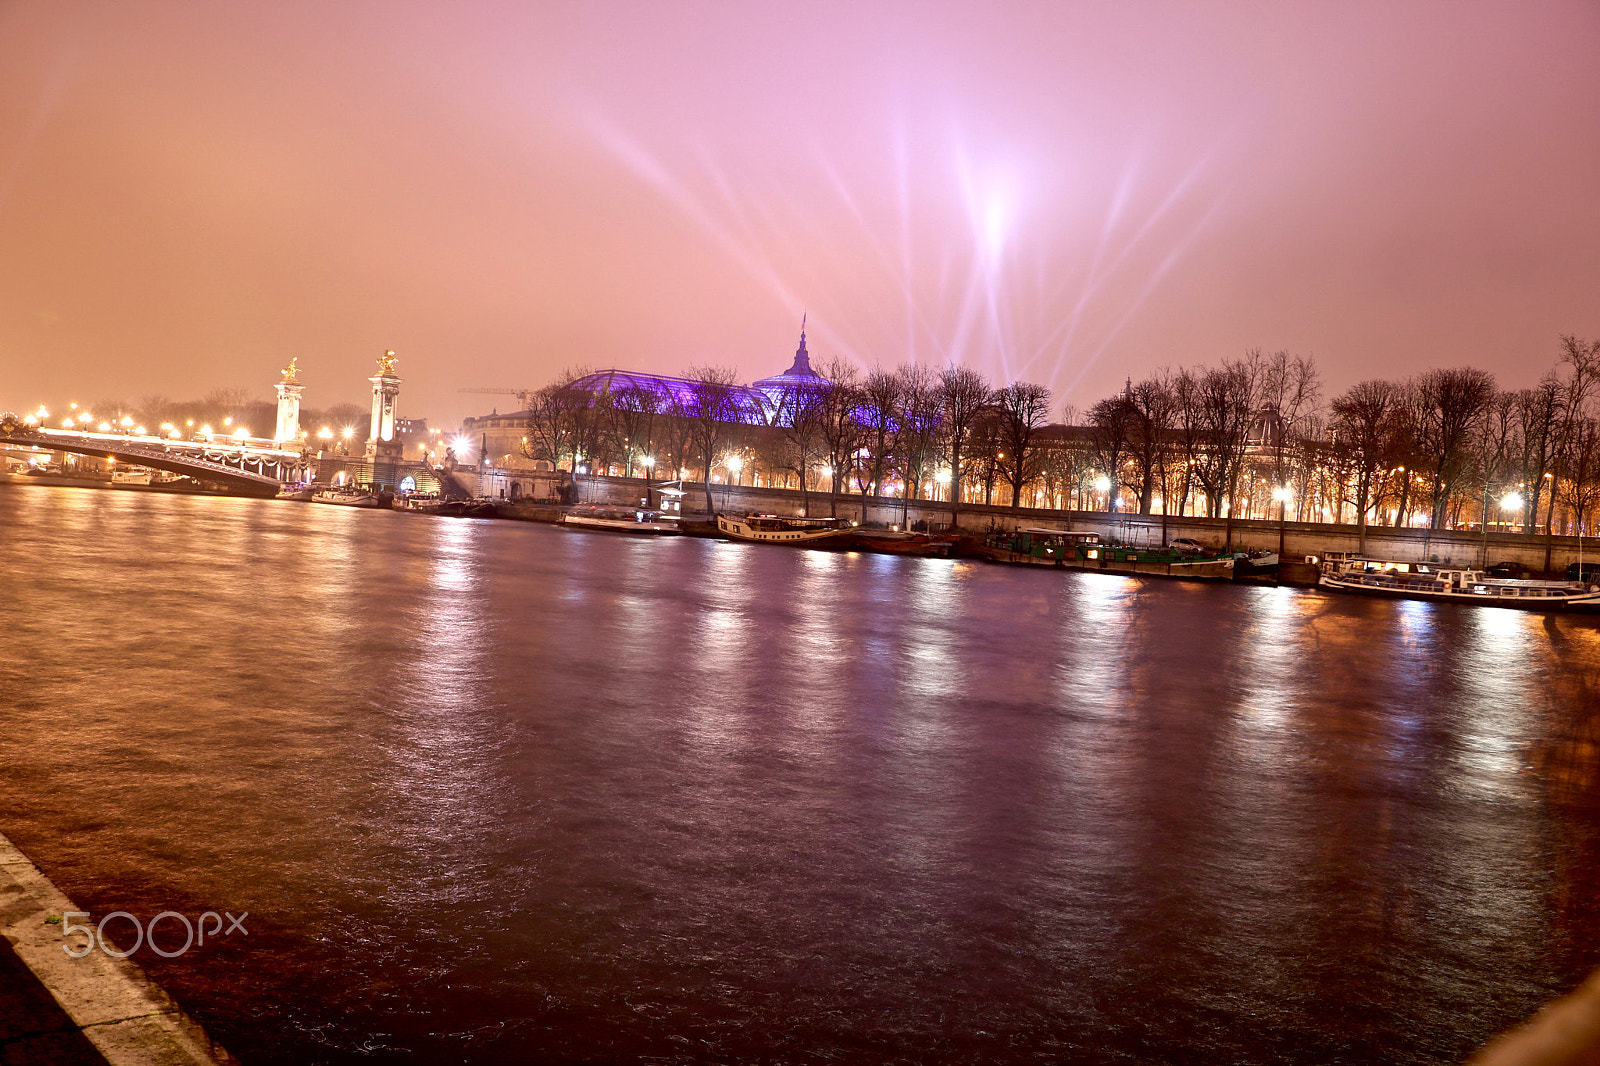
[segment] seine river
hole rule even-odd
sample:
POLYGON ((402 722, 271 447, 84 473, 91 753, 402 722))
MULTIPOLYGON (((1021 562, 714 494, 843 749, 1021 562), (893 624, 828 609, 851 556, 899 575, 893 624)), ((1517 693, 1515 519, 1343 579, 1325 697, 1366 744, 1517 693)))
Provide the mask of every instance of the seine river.
MULTIPOLYGON (((0 485, 0 828, 92 915, 245 914, 245 931, 134 955, 244 1062, 1453 1063, 1600 964, 1600 823, 1571 740, 1600 688, 1600 625, 1496 610, 1033 570, 972 562, 809 552, 686 538, 654 541, 510 522, 456 520, 278 502, 0 485)), ((125 920, 106 934, 132 944, 125 920)))

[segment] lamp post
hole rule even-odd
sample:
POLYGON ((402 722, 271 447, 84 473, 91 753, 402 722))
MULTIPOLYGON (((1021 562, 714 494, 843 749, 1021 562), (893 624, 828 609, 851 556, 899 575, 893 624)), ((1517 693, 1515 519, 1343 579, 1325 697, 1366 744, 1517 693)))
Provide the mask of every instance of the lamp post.
MULTIPOLYGON (((1508 513, 1520 511, 1525 505, 1524 497, 1519 493, 1513 490, 1508 492, 1500 499, 1499 504, 1501 510, 1508 513)), ((1483 556, 1482 565, 1484 569, 1488 569, 1488 524, 1486 515, 1484 534, 1483 556)))
POLYGON ((1285 486, 1274 488, 1272 496, 1279 503, 1280 511, 1278 553, 1280 567, 1283 562, 1285 550, 1286 520, 1286 507, 1292 495, 1291 491, 1285 486))
POLYGON ((1111 482, 1109 477, 1103 475, 1094 480, 1094 488, 1105 496, 1103 503, 1102 510, 1109 513, 1110 509, 1110 496, 1109 491, 1111 487, 1111 482))

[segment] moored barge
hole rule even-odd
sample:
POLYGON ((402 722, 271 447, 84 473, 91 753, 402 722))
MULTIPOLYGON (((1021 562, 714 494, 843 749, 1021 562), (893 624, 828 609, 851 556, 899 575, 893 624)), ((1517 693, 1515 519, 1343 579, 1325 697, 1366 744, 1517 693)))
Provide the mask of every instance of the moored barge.
POLYGON ((1233 580, 1236 559, 1244 553, 1230 552, 1219 554, 1122 545, 1103 542, 1097 533, 1034 528, 991 532, 981 540, 962 540, 960 554, 998 562, 1130 575, 1147 575, 1199 580, 1233 580))
POLYGON ((1556 581, 1493 576, 1481 570, 1356 557, 1325 561, 1318 587, 1338 592, 1483 605, 1546 612, 1600 613, 1600 585, 1575 581, 1556 581))

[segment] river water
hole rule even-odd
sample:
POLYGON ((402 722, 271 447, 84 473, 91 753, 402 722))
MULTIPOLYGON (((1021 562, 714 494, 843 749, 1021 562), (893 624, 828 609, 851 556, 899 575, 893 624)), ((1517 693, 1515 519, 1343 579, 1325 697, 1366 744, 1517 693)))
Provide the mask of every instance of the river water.
MULTIPOLYGON (((685 538, 646 540, 520 523, 449 519, 262 501, 0 485, 0 828, 93 916, 248 912, 242 932, 134 955, 244 1062, 1322 1063, 1455 1061, 1600 964, 1600 827, 1572 741, 1600 664, 1600 626, 1498 610, 994 566, 976 562, 821 553, 685 538)), ((121 919, 106 928, 110 946, 134 942, 121 919)))

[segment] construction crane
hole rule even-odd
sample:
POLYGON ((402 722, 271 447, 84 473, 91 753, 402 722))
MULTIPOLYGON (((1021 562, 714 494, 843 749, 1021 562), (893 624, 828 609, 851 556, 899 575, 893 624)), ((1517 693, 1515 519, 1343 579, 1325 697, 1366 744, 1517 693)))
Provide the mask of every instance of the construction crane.
POLYGON ((498 387, 478 387, 474 388, 462 388, 457 391, 461 393, 507 395, 515 396, 522 409, 526 410, 529 405, 529 397, 539 390, 533 389, 522 389, 498 387))

